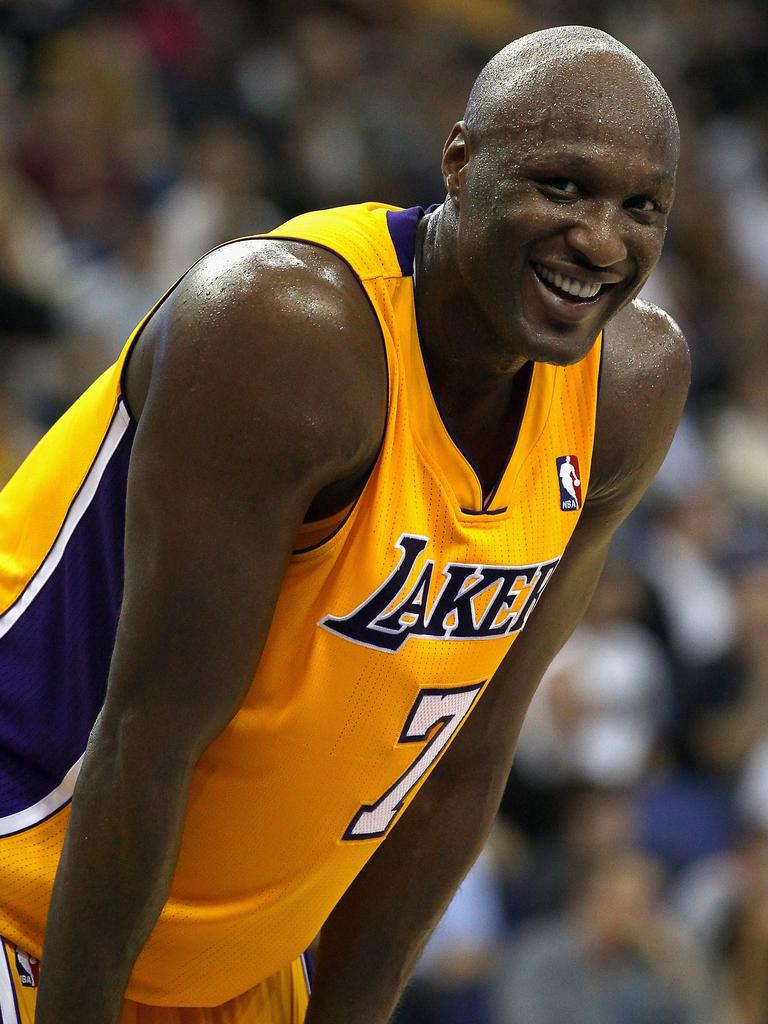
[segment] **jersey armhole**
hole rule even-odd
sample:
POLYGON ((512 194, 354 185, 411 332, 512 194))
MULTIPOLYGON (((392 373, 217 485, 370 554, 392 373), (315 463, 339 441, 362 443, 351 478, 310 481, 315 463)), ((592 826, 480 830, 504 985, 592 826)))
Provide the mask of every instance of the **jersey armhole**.
POLYGON ((370 307, 376 322, 385 360, 386 376, 385 418, 378 447, 369 469, 362 481, 358 495, 351 503, 332 515, 321 520, 303 523, 297 536, 298 546, 294 550, 294 555, 305 554, 323 547, 339 532, 354 510, 380 457, 389 420, 391 395, 391 358, 380 316, 366 288, 361 276, 347 258, 337 250, 319 241, 297 236, 270 232, 262 234, 231 239, 210 250, 193 263, 163 294, 134 329, 125 346, 119 381, 119 396, 132 423, 136 425, 138 421, 128 401, 126 390, 126 373, 132 355, 145 327, 186 276, 202 259, 227 245, 242 241, 279 240, 309 245, 324 250, 342 262, 349 270, 370 307))

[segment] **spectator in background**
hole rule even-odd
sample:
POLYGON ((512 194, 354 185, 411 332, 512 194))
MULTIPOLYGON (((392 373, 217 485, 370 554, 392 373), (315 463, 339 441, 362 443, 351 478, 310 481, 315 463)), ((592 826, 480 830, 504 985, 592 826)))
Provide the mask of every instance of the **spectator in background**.
POLYGON ((709 419, 707 432, 717 469, 724 488, 743 516, 748 519, 760 518, 764 537, 768 513, 768 360, 766 356, 765 326, 768 321, 768 290, 761 290, 748 301, 744 302, 738 323, 741 328, 738 358, 734 360, 728 372, 728 398, 709 419))
POLYGON ((724 975, 731 1013, 729 1024, 764 1024, 768 1019, 768 832, 756 832, 748 835, 742 844, 738 865, 738 875, 722 931, 723 958, 725 963, 724 975))
POLYGON ((530 776, 619 788, 637 783, 648 767, 657 734, 663 730, 669 715, 671 702, 669 667, 662 649, 650 631, 641 625, 644 594, 640 581, 630 566, 613 561, 607 565, 582 622, 549 668, 532 703, 520 739, 518 751, 519 770, 530 776))
POLYGON ((507 821, 497 822, 493 847, 503 887, 508 920, 513 930, 529 918, 561 912, 567 903, 575 878, 583 873, 589 863, 635 850, 640 840, 638 816, 628 792, 581 786, 569 790, 562 803, 562 815, 556 827, 533 839, 507 821))
POLYGON ((504 937, 505 927, 501 888, 496 863, 500 839, 497 828, 485 849, 465 878, 426 946, 412 980, 395 1017, 395 1024, 491 1024, 491 986, 497 950, 504 937))
POLYGON ((678 878, 671 894, 671 904, 678 919, 701 943, 707 953, 710 974, 723 994, 723 1024, 764 1024, 768 1019, 768 831, 747 827, 733 850, 725 854, 699 860, 678 878))
POLYGON ((715 475, 698 481, 698 486, 685 494, 671 495, 655 514, 655 527, 647 539, 641 570, 646 583, 658 601, 675 670, 677 715, 686 715, 694 711, 699 700, 707 700, 701 684, 705 674, 727 656, 735 640, 737 625, 737 608, 730 581, 722 563, 732 531, 732 512, 715 475))
POLYGON ((158 88, 157 74, 134 31, 121 19, 104 12, 40 41, 31 64, 31 85, 27 99, 21 158, 22 170, 54 210, 75 259, 87 261, 102 256, 118 241, 141 201, 167 173, 172 139, 166 103, 158 88))
POLYGON ((730 744, 738 744, 731 760, 733 766, 742 768, 738 793, 738 803, 741 814, 749 825, 768 834, 768 596, 768 558, 748 567, 739 581, 737 589, 741 613, 741 631, 738 649, 739 663, 744 682, 742 703, 734 722, 722 722, 730 736, 730 744))
POLYGON ((153 244, 146 248, 153 267, 154 289, 156 293, 162 292, 187 270, 191 263, 216 245, 233 238, 269 231, 286 218, 286 214, 265 194, 262 156, 256 139, 232 119, 221 118, 203 122, 195 130, 190 142, 184 171, 155 207, 153 244))
POLYGON ((660 899, 661 872, 657 864, 638 852, 624 852, 597 859, 589 867, 581 884, 574 889, 568 908, 561 914, 531 923, 510 939, 502 956, 495 995, 496 1024, 636 1024, 720 1024, 719 1009, 701 957, 663 909, 660 899))

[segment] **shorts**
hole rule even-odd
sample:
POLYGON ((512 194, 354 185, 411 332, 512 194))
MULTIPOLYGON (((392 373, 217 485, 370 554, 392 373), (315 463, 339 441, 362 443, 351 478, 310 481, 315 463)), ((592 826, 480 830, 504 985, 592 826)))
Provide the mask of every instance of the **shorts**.
MULTIPOLYGON (((307 959, 303 955, 250 990, 217 1007, 207 1008, 178 1008, 140 1004, 125 1000, 118 1024, 303 1024, 309 999, 309 976, 307 959)), ((34 1024, 39 963, 0 936, 0 1024, 34 1024)))

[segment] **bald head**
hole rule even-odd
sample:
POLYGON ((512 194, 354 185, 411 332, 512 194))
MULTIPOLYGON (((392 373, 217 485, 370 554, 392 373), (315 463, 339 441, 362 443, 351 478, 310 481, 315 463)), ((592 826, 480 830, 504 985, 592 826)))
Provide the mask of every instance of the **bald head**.
POLYGON ((539 130, 554 135, 566 132, 570 125, 586 118, 625 131, 665 140, 676 157, 679 144, 679 133, 675 111, 662 85, 651 71, 633 52, 607 33, 585 26, 565 26, 533 33, 516 40, 498 53, 482 70, 471 91, 464 119, 468 134, 477 140, 504 130, 518 131, 539 130))

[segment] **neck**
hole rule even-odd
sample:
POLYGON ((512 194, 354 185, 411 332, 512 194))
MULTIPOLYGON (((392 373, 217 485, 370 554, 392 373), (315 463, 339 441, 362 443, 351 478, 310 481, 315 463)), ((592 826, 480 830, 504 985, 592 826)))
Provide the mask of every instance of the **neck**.
POLYGON ((482 311, 469 296, 463 283, 457 258, 458 219, 456 209, 449 197, 434 213, 423 218, 418 228, 416 243, 416 312, 422 349, 437 396, 446 407, 460 405, 465 409, 479 404, 484 405, 495 396, 503 407, 507 407, 512 380, 528 361, 524 356, 510 355, 482 311))
POLYGON ((455 255, 456 224, 455 211, 449 201, 419 224, 416 248, 415 302, 420 341, 432 392, 449 431, 478 468, 484 490, 492 489, 508 459, 510 446, 519 428, 528 392, 530 363, 523 356, 510 357, 480 309, 474 304, 463 286, 455 255))

